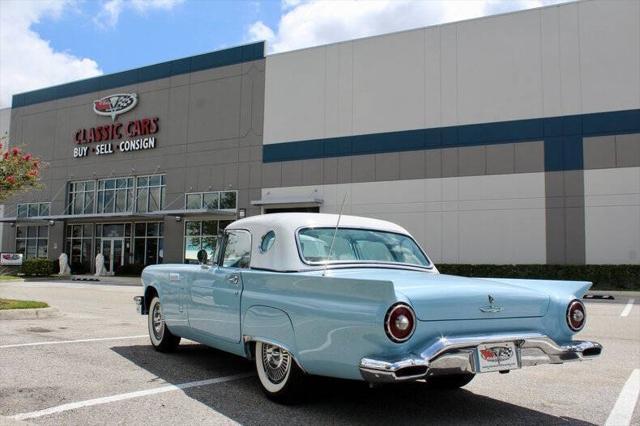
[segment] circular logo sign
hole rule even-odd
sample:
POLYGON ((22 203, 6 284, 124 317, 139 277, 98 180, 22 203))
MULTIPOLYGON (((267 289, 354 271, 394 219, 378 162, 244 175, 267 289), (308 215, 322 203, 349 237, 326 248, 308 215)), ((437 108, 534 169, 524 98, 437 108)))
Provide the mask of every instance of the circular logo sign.
POLYGON ((93 109, 96 114, 103 116, 109 116, 115 121, 116 116, 131 110, 137 105, 137 94, 133 93, 129 94, 113 94, 102 98, 93 102, 93 109))

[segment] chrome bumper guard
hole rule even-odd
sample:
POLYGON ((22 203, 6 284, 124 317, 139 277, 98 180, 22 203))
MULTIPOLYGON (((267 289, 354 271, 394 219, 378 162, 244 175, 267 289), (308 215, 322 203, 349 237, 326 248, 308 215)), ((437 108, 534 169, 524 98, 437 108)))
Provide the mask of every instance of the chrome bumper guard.
POLYGON ((397 382, 415 380, 429 376, 468 373, 474 373, 478 372, 476 354, 477 345, 495 343, 514 342, 517 348, 519 367, 533 366, 541 364, 559 364, 572 361, 579 361, 594 358, 601 354, 602 347, 599 343, 587 341, 574 341, 566 345, 559 345, 549 337, 539 334, 524 333, 526 334, 440 338, 417 355, 413 353, 399 359, 381 359, 363 358, 360 363, 360 372, 365 381, 372 383, 397 382))

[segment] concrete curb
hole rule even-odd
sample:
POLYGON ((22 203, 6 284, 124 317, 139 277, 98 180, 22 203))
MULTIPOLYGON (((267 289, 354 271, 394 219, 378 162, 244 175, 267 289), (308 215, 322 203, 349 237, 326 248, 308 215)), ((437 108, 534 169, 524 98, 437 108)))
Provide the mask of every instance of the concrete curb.
POLYGON ((588 291, 587 294, 600 295, 610 295, 616 297, 640 297, 640 291, 618 291, 598 290, 594 290, 592 291, 588 291))
POLYGON ((53 307, 47 307, 49 308, 27 309, 20 309, 0 310, 0 320, 28 320, 49 318, 58 316, 59 312, 57 308, 53 307))

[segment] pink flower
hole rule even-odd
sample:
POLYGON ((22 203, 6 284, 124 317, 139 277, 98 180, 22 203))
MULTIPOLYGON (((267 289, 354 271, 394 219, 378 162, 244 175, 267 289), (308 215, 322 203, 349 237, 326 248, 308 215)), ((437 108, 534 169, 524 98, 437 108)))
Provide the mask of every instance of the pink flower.
POLYGON ((20 152, 20 149, 18 147, 14 147, 12 150, 12 152, 13 156, 17 156, 20 152))
POLYGON ((26 154, 23 158, 24 161, 29 161, 32 157, 32 155, 30 154, 26 154))
POLYGON ((15 184, 16 180, 14 176, 12 175, 10 175, 5 178, 7 179, 5 179, 8 184, 15 184))

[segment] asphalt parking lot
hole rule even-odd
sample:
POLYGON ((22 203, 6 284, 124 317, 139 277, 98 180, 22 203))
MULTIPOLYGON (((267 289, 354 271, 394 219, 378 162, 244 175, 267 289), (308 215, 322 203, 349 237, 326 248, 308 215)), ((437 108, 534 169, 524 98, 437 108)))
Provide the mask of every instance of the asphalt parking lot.
POLYGON ((640 307, 623 295, 612 301, 587 301, 588 323, 580 338, 596 340, 604 345, 604 354, 597 360, 560 366, 548 365, 514 371, 507 375, 493 374, 479 375, 463 389, 449 392, 428 391, 421 382, 372 389, 360 382, 315 379, 311 381, 305 402, 296 406, 283 406, 272 403, 263 396, 253 372, 253 365, 246 360, 190 342, 183 342, 176 354, 155 353, 147 339, 146 317, 136 314, 131 298, 140 293, 140 288, 94 284, 66 283, 0 282, 0 296, 45 301, 59 310, 57 317, 32 320, 0 320, 0 424, 20 420, 37 424, 222 424, 226 423, 259 424, 503 424, 640 424, 640 406, 636 404, 640 385, 640 307))

